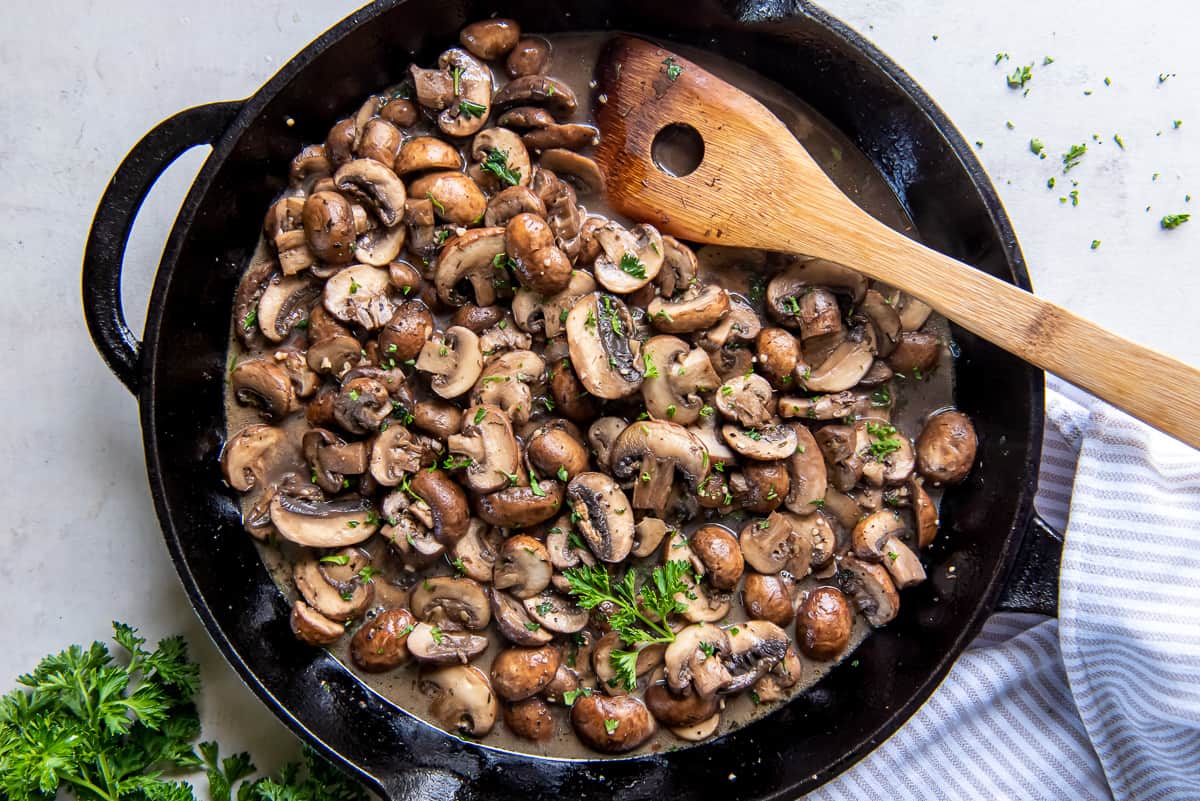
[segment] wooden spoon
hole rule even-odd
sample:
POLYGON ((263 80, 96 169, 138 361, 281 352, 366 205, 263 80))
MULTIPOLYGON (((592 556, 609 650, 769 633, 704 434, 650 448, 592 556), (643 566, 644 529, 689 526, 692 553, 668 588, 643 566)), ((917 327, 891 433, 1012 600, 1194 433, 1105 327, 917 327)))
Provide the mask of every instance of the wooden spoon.
POLYGON ((596 155, 611 206, 630 217, 651 222, 665 232, 690 241, 801 254, 836 261, 917 297, 954 322, 1032 364, 1057 375, 1194 447, 1200 447, 1200 370, 1122 338, 1047 301, 915 242, 871 217, 837 187, 778 118, 756 100, 684 58, 648 41, 621 35, 608 44, 597 67, 596 118, 602 133, 596 155), (650 150, 658 132, 676 123, 692 127, 702 141, 702 161, 687 175, 671 175, 656 166, 650 150))

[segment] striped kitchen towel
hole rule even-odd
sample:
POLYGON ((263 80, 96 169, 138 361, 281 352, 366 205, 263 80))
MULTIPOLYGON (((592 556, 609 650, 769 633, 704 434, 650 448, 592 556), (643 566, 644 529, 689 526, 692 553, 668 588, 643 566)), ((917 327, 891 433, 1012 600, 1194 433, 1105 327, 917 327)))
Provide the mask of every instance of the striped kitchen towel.
POLYGON ((997 613, 955 665, 945 682, 903 729, 849 771, 808 797, 833 801, 873 799, 935 801, 997 799, 1032 801, 1200 801, 1200 454, 1052 377, 1048 382, 1047 425, 1037 504, 1042 515, 1066 536, 1061 572, 1059 619, 997 613))

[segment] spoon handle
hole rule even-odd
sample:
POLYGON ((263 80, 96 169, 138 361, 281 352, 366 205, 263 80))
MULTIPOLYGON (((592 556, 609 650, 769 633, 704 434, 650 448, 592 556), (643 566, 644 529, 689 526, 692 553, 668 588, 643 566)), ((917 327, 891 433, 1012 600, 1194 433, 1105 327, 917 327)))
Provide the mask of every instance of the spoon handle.
POLYGON ((903 288, 962 327, 1034 365, 1067 380, 1128 413, 1194 447, 1200 447, 1200 370, 1162 353, 1123 338, 1044 299, 973 268, 877 224, 857 226, 859 236, 842 239, 840 259, 883 281, 903 288))

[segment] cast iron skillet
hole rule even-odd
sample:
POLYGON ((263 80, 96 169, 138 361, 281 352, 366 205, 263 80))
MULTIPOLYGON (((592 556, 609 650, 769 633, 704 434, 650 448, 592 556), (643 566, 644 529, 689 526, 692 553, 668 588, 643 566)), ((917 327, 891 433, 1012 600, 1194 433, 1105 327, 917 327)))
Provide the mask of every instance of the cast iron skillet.
POLYGON ((221 481, 218 460, 223 438, 222 390, 234 289, 257 237, 265 207, 283 187, 289 161, 302 145, 323 139, 332 122, 353 110, 367 93, 397 80, 412 58, 430 63, 465 23, 497 12, 543 30, 629 30, 719 50, 785 85, 844 131, 875 163, 931 246, 1028 289, 1028 277, 1009 220, 966 142, 911 79, 858 34, 807 3, 698 1, 682 5, 641 0, 483 3, 470 0, 390 0, 359 11, 309 45, 250 99, 190 108, 161 123, 134 147, 115 173, 95 215, 83 266, 83 301, 92 338, 113 372, 139 399, 149 480, 165 539, 190 600, 228 662, 280 719, 304 740, 391 799, 490 799, 555 796, 576 799, 791 799, 834 777, 891 735, 924 702, 994 608, 1056 612, 1059 540, 1031 513, 1044 419, 1042 373, 960 329, 953 333, 960 347, 956 403, 975 420, 980 436, 979 461, 968 482, 947 493, 942 508, 942 533, 927 555, 930 581, 905 593, 899 617, 817 685, 766 718, 702 746, 648 757, 598 761, 543 759, 506 752, 451 737, 403 712, 361 684, 326 652, 299 644, 289 630, 287 606, 240 525, 234 494, 221 481), (125 245, 138 207, 160 173, 184 150, 209 143, 213 148, 179 214, 160 263, 141 344, 125 324, 118 291, 125 245))

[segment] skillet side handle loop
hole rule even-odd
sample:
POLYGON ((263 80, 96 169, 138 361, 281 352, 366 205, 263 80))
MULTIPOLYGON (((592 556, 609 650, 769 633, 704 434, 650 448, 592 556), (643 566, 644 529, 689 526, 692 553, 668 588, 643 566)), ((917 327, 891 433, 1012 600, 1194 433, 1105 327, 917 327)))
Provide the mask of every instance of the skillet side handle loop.
POLYGON ((997 612, 1027 612, 1056 617, 1058 613, 1059 589, 1059 577, 1063 545, 1063 537, 1035 512, 1027 525, 1017 557, 996 606, 997 612))
POLYGON ((109 367, 132 394, 138 394, 140 387, 140 342, 126 324, 121 301, 121 276, 125 251, 136 215, 147 194, 164 170, 182 153, 197 145, 211 144, 219 138, 242 107, 242 101, 207 104, 186 109, 158 124, 138 142, 120 164, 110 181, 97 207, 86 245, 82 273, 82 300, 88 328, 95 345, 109 367))

